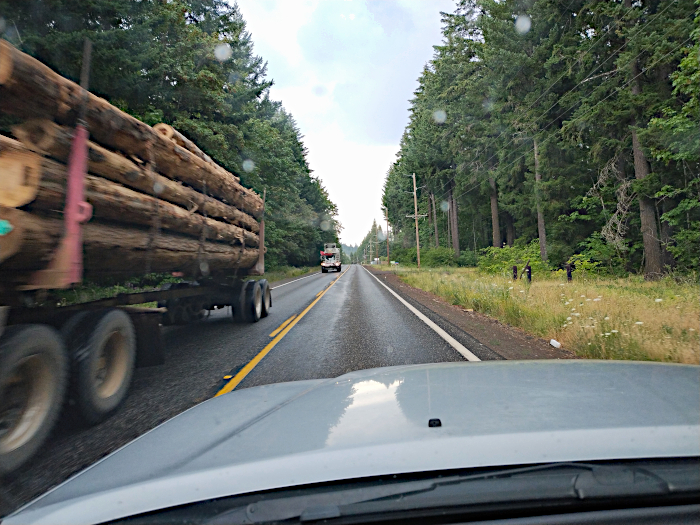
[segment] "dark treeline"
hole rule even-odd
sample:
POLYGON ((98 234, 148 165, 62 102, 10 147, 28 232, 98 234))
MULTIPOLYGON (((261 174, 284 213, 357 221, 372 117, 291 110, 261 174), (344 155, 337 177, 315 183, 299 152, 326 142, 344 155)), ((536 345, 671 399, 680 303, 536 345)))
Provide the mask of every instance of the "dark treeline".
MULTIPOLYGON (((316 265, 322 243, 337 241, 336 209, 318 179, 311 175, 302 138, 293 118, 279 103, 269 99, 270 80, 266 78, 266 63, 253 53, 253 44, 237 6, 222 0, 100 0, 78 1, 44 0, 0 0, 0 35, 72 80, 79 79, 83 38, 88 37, 94 42, 90 89, 122 109, 151 125, 162 122, 170 124, 190 138, 218 163, 241 178, 242 183, 262 194, 267 189, 266 236, 268 268, 286 265, 316 265)), ((6 118, 0 121, 3 133, 8 133, 12 121, 6 118)))
POLYGON ((443 13, 443 41, 421 74, 397 159, 388 172, 383 195, 398 250, 414 247, 413 203, 411 173, 418 175, 419 213, 428 215, 421 220, 421 248, 440 246, 458 257, 508 245, 536 245, 541 258, 555 268, 573 259, 597 262, 613 273, 639 272, 652 279, 670 271, 684 272, 697 270, 700 253, 700 74, 699 70, 700 6, 689 0, 461 0, 453 13, 443 13))

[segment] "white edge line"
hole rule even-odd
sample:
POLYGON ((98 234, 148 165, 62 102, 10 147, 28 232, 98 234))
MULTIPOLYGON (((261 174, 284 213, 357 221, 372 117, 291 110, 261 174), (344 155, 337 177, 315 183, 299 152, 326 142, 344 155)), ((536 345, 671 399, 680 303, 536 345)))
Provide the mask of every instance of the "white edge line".
POLYGON ((288 282, 283 284, 272 287, 270 287, 270 289, 274 289, 302 280, 313 276, 322 273, 320 272, 315 272, 315 273, 288 282))
POLYGON ((363 266, 363 269, 379 283, 384 287, 413 313, 434 331, 444 340, 449 344, 469 361, 477 362, 481 360, 436 324, 409 303, 380 280, 363 266))

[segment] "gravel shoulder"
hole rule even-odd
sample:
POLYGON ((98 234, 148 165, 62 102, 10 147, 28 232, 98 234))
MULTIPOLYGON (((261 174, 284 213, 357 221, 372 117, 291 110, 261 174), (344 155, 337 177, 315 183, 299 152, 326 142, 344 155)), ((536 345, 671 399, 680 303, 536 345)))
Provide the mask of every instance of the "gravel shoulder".
POLYGON ((476 346, 482 350, 476 354, 495 354, 492 359, 522 360, 535 359, 575 359, 578 357, 572 352, 562 348, 558 349, 551 346, 548 341, 526 333, 522 330, 503 323, 486 315, 466 310, 461 307, 450 304, 440 297, 429 292, 407 285, 394 272, 382 270, 371 266, 364 266, 389 287, 420 310, 454 337, 459 340, 465 336, 459 332, 466 333, 472 342, 466 345, 470 350, 476 346))

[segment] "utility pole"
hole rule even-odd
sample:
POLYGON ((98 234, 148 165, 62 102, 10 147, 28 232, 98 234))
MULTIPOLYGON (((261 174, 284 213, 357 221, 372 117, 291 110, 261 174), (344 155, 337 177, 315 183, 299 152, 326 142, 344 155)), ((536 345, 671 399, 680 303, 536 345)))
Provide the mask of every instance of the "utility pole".
POLYGON ((387 264, 389 265, 391 264, 389 252, 389 225, 388 218, 389 220, 388 214, 389 216, 388 205, 387 207, 383 207, 386 213, 386 230, 385 235, 386 233, 387 253, 387 264))
POLYGON ((415 223, 417 251, 417 265, 420 269, 420 247, 419 242, 418 217, 424 217, 427 215, 418 215, 417 202, 417 193, 416 180, 415 173, 412 174, 413 185, 414 207, 414 215, 407 215, 407 217, 412 217, 415 219, 415 223))

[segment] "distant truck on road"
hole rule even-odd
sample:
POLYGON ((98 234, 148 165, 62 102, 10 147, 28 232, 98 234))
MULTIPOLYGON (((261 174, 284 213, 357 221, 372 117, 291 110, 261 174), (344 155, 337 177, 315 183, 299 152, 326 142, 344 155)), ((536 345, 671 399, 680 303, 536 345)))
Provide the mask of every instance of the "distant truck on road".
POLYGON ((341 271, 341 257, 340 250, 335 243, 324 243, 324 250, 320 252, 321 256, 321 269, 322 273, 327 273, 331 268, 339 272, 341 271))

